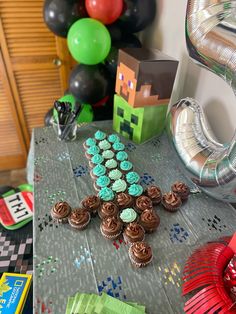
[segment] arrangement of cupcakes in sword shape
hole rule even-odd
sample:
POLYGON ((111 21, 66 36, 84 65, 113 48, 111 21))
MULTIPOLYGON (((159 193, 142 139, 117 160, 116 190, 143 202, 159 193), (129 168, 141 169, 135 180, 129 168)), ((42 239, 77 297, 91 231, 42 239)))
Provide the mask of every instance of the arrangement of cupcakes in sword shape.
POLYGON ((162 194, 161 189, 157 186, 149 186, 145 191, 140 184, 140 178, 137 172, 134 171, 133 165, 128 159, 128 154, 124 151, 125 147, 116 134, 108 135, 101 131, 97 131, 93 138, 89 138, 84 142, 85 155, 88 160, 91 169, 90 174, 94 181, 94 189, 97 191, 97 195, 89 195, 82 200, 79 208, 72 210, 71 206, 66 202, 57 202, 51 210, 51 215, 54 221, 61 223, 69 223, 71 227, 77 230, 82 230, 86 228, 92 217, 99 216, 101 220, 100 231, 104 238, 111 240, 115 240, 123 235, 124 240, 129 244, 129 256, 132 264, 138 267, 143 267, 149 264, 152 260, 153 256, 151 246, 145 241, 145 234, 149 234, 156 231, 160 223, 160 218, 153 207, 162 204, 167 211, 174 212, 179 209, 183 201, 187 200, 190 191, 187 185, 181 182, 176 182, 172 185, 171 192, 162 194))

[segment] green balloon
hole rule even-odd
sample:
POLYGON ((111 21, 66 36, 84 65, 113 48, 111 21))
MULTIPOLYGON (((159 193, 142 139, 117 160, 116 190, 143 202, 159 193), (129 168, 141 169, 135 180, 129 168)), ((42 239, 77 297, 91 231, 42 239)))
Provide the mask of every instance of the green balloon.
POLYGON ((94 65, 99 63, 103 61, 107 56, 110 50, 111 46, 111 38, 109 32, 105 26, 100 22, 94 19, 90 18, 84 18, 77 21, 73 24, 69 30, 67 40, 69 49, 73 57, 77 62, 88 65, 94 65))

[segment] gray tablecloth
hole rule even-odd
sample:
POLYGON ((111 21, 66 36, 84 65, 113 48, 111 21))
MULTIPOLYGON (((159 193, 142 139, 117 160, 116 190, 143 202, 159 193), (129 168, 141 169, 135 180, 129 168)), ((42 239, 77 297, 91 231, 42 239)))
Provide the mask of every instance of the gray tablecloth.
MULTIPOLYGON (((110 133, 112 132, 111 122, 100 122, 82 126, 78 131, 79 139, 72 143, 58 142, 52 128, 45 128, 35 129, 31 145, 31 153, 34 158, 34 196, 35 200, 34 237, 35 266, 34 289, 36 312, 41 313, 43 308, 50 310, 55 314, 64 314, 68 296, 73 296, 77 292, 100 293, 104 291, 122 300, 134 301, 145 305, 149 314, 183 313, 183 306, 184 300, 181 296, 181 273, 184 263, 194 248, 210 239, 232 234, 236 228, 236 211, 229 205, 213 199, 203 194, 191 195, 180 211, 174 214, 168 213, 160 207, 156 208, 161 218, 161 223, 157 232, 145 238, 153 247, 154 259, 150 265, 143 269, 134 269, 130 264, 127 245, 121 241, 109 242, 101 236, 99 228, 99 218, 94 219, 87 229, 81 232, 76 232, 66 225, 57 225, 52 223, 50 216, 50 209, 53 204, 61 199, 68 201, 74 207, 78 206, 84 197, 94 193, 92 181, 89 174, 88 163, 84 156, 82 143, 99 128, 110 133)), ((185 181, 174 153, 167 142, 166 134, 159 138, 155 138, 142 145, 135 145, 127 140, 122 139, 137 172, 141 175, 142 185, 157 184, 165 191, 169 191, 172 183, 177 180, 185 181)))

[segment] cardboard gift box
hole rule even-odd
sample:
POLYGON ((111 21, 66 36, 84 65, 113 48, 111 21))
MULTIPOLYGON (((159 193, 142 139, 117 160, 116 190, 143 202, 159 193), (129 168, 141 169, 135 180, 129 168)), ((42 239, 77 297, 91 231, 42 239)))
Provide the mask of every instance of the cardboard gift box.
POLYGON ((173 87, 178 65, 177 61, 155 49, 137 48, 126 48, 119 51, 118 63, 116 81, 116 93, 114 101, 114 111, 113 122, 114 130, 137 143, 141 143, 158 134, 164 129, 166 113, 173 87), (138 117, 138 124, 135 118, 131 117, 138 117), (123 115, 120 113, 124 111, 123 115))

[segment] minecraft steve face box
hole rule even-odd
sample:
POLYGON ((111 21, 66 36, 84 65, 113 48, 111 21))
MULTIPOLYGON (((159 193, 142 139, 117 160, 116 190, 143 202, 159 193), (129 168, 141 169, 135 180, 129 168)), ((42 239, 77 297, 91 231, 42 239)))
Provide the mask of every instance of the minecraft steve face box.
POLYGON ((137 143, 141 143, 156 135, 160 134, 164 128, 167 109, 173 87, 178 65, 177 61, 165 55, 156 49, 136 48, 127 48, 119 51, 118 63, 116 81, 116 93, 114 101, 114 111, 113 124, 114 130, 137 143))

